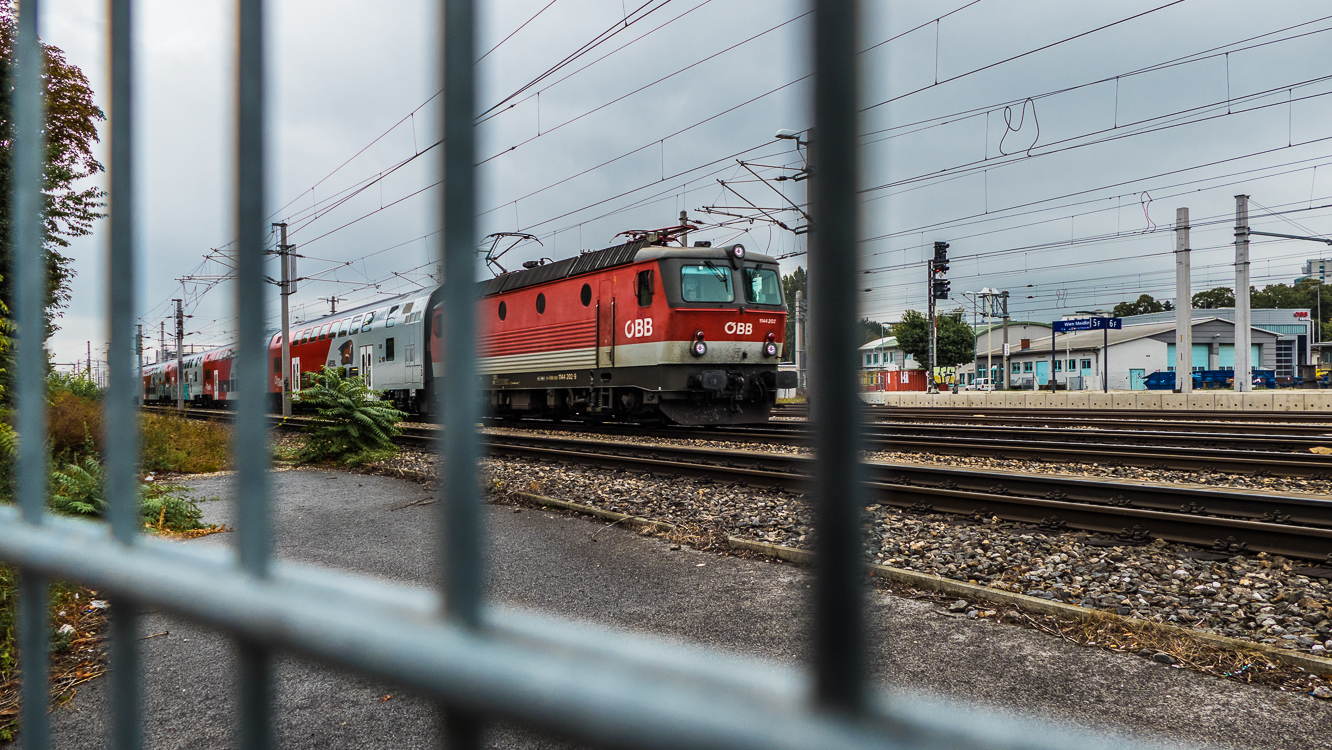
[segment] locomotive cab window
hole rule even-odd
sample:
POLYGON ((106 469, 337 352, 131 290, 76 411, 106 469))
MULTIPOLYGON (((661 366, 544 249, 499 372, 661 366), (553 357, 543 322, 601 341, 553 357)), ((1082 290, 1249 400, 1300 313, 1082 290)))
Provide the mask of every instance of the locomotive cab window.
POLYGON ((704 264, 681 265, 681 289, 682 297, 685 302, 733 302, 735 298, 730 269, 705 260, 704 264))
POLYGON ((638 304, 641 307, 648 307, 652 305, 653 297, 654 272, 649 269, 638 272, 636 281, 638 304))
POLYGON ((779 305, 783 303, 782 289, 777 271, 769 268, 749 267, 743 269, 744 288, 746 301, 751 304, 770 305, 779 305))

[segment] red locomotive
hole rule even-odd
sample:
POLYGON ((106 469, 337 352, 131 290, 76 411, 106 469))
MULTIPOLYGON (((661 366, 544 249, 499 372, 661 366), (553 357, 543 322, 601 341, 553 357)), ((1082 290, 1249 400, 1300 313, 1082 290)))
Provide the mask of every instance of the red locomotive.
MULTIPOLYGON (((500 417, 667 419, 682 424, 735 424, 767 421, 778 388, 794 387, 777 368, 784 341, 786 315, 778 265, 771 257, 749 254, 741 244, 723 247, 667 245, 688 226, 638 233, 627 243, 555 262, 525 264, 526 268, 479 283, 478 324, 478 366, 491 413, 500 417)), ((327 365, 361 377, 406 411, 425 413, 432 407, 431 391, 442 382, 440 288, 394 298, 293 327, 289 376, 293 392, 308 384, 310 375, 327 365)), ((231 361, 235 354, 231 347, 189 356, 184 366, 188 400, 202 404, 232 400, 231 361)), ((146 398, 168 401, 175 397, 175 364, 145 367, 146 398)), ((283 375, 280 334, 270 335, 270 394, 280 397, 283 375)))

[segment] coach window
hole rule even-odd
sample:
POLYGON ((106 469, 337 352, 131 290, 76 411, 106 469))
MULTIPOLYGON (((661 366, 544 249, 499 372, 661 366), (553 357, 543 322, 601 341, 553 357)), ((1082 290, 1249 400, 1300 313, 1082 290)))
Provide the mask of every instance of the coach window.
POLYGON ((346 336, 347 332, 348 324, 350 319, 344 319, 339 322, 338 327, 338 337, 342 337, 346 336))
POLYGON ((592 290, 589 284, 585 283, 582 287, 580 295, 581 304, 585 307, 587 307, 591 304, 592 296, 592 290))
POLYGON ((734 291, 729 267, 719 267, 710 261, 705 261, 704 264, 687 265, 681 266, 681 281, 682 297, 685 302, 734 302, 734 291))
POLYGON ((303 332, 302 337, 302 343, 308 343, 312 341, 314 337, 314 328, 310 329, 307 329, 303 332))
POLYGON ((536 309, 539 314, 544 314, 546 307, 546 299, 543 293, 539 293, 536 299, 536 309))
POLYGON ((384 361, 389 362, 394 361, 395 355, 395 341, 393 337, 386 338, 384 361))
MULTIPOLYGON (((498 316, 501 321, 505 321, 507 314, 507 307, 506 302, 502 301, 498 305, 498 316)), ((437 320, 437 327, 438 325, 438 320, 439 316, 436 316, 437 320)))
POLYGON ((401 306, 393 305, 387 313, 385 327, 393 327, 395 323, 394 314, 401 306))
POLYGON ((349 333, 354 334, 359 331, 362 318, 363 317, 359 315, 352 318, 349 330, 349 333))
POLYGON ((778 305, 783 303, 780 281, 776 270, 767 268, 749 267, 743 269, 744 286, 746 301, 753 304, 772 305, 778 305))
POLYGON ((654 274, 651 269, 638 272, 636 281, 638 302, 640 307, 648 307, 652 305, 653 295, 654 274))
POLYGON ((363 322, 361 329, 362 332, 368 332, 371 328, 376 315, 376 311, 372 311, 367 313, 363 322))

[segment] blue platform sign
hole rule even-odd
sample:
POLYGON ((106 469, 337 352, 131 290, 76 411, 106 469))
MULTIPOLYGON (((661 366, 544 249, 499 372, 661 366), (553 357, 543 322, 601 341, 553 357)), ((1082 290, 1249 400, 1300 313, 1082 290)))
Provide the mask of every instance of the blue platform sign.
POLYGON ((1054 333, 1065 332, 1088 331, 1108 329, 1122 329, 1122 318, 1112 317, 1095 317, 1057 321, 1053 321, 1053 329, 1054 333))

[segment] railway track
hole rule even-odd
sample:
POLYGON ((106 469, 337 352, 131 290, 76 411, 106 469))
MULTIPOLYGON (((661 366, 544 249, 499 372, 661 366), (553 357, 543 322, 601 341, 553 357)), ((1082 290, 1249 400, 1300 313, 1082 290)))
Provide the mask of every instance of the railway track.
MULTIPOLYGON (((1318 412, 1192 411, 1155 410, 1021 409, 980 406, 916 407, 879 407, 866 405, 867 420, 876 421, 905 422, 911 421, 942 422, 1020 426, 1028 425, 1071 426, 1091 424, 1112 424, 1130 428, 1147 427, 1153 429, 1189 431, 1222 424, 1237 432, 1257 431, 1280 432, 1293 434, 1332 433, 1332 413, 1318 412)), ((774 417, 801 419, 808 418, 808 408, 802 404, 778 404, 772 412, 774 417)))
MULTIPOLYGON (((1332 551, 1332 500, 1246 491, 1152 484, 1140 482, 882 462, 865 462, 866 484, 876 503, 918 511, 1001 518, 1054 531, 1070 529, 1091 532, 1106 544, 1140 544, 1155 538, 1229 552, 1244 550, 1324 561, 1332 551)), ((488 454, 646 472, 668 479, 686 476, 801 492, 809 487, 814 460, 797 454, 621 442, 560 435, 485 435, 488 454)), ((432 426, 407 426, 398 441, 418 449, 431 447, 439 432, 432 426)), ((230 412, 193 410, 189 416, 205 419, 230 419, 230 412)), ((284 422, 288 428, 298 428, 305 419, 298 416, 284 422)), ((705 431, 708 439, 721 439, 719 431, 705 431)))
MULTIPOLYGON (((1075 529, 1106 535, 1106 543, 1137 544, 1153 538, 1225 550, 1243 549, 1321 560, 1332 551, 1332 501, 1315 498, 1050 475, 1032 475, 998 471, 874 462, 865 462, 866 483, 876 503, 924 512, 990 516, 1053 530, 1075 529)), ((487 435, 485 441, 490 454, 649 472, 665 479, 686 476, 796 491, 807 490, 814 461, 799 455, 611 442, 570 437, 487 435)), ((427 442, 428 433, 413 438, 427 442)))
MULTIPOLYGON (((866 426, 865 449, 877 452, 897 452, 1023 460, 1054 464, 1075 463, 1168 470, 1317 479, 1332 478, 1332 456, 1311 452, 1311 448, 1332 446, 1332 437, 1240 434, 1215 431, 1184 433, 1180 432, 1098 428, 1078 429, 926 424, 895 424, 873 423, 866 426)), ((615 436, 803 446, 811 440, 806 425, 776 422, 763 427, 710 429, 685 427, 637 427, 632 425, 541 421, 505 423, 534 429, 615 436)), ((186 414, 203 418, 230 419, 229 411, 192 409, 186 414)), ((303 417, 292 417, 292 424, 300 424, 303 417)), ((407 427, 409 431, 434 427, 407 427)))

